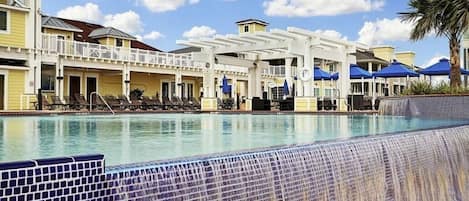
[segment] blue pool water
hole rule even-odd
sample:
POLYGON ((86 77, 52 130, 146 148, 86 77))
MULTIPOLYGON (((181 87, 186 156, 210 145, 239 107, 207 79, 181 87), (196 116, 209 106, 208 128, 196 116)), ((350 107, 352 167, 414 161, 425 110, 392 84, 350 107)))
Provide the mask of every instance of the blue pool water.
POLYGON ((326 140, 345 139, 358 136, 376 135, 386 133, 408 131, 467 124, 469 120, 442 120, 370 115, 341 116, 329 115, 258 115, 186 114, 147 114, 133 115, 95 115, 48 116, 34 117, 0 117, 0 161, 13 161, 40 158, 84 154, 101 153, 105 155, 106 165, 112 165, 157 160, 233 151, 237 151, 281 145, 302 144, 312 143, 326 140))

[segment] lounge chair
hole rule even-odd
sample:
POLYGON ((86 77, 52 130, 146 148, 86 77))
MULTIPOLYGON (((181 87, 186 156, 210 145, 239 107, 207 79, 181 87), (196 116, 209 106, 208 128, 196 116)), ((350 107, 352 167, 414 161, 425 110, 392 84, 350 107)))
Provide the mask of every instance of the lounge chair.
POLYGON ((69 96, 64 96, 64 103, 68 109, 78 109, 79 106, 77 105, 73 99, 69 96))
MULTIPOLYGON (((50 110, 54 108, 52 106, 44 95, 43 94, 40 98, 42 99, 42 109, 45 109, 50 110)), ((38 109, 39 109, 39 100, 38 102, 35 104, 35 108, 38 109)), ((38 96, 38 101, 39 99, 39 98, 38 96)))
POLYGON ((189 99, 184 97, 183 99, 182 97, 182 100, 184 107, 190 110, 194 110, 195 106, 194 105, 189 99))
POLYGON ((51 96, 52 103, 51 104, 52 109, 60 109, 60 107, 63 111, 66 107, 66 104, 63 103, 59 96, 51 96))
POLYGON ((192 102, 192 103, 194 107, 194 109, 198 110, 196 109, 201 109, 201 105, 199 100, 196 99, 198 98, 192 97, 188 99, 192 102))
POLYGON ((95 109, 100 110, 105 110, 107 107, 103 99, 100 99, 102 98, 98 96, 94 96, 92 99, 92 105, 95 109))
POLYGON ((130 102, 125 95, 119 95, 118 98, 124 106, 125 106, 129 109, 131 110, 135 110, 140 109, 141 105, 142 104, 138 101, 132 102, 130 102))
POLYGON ((159 97, 157 96, 153 96, 152 99, 154 102, 154 103, 157 107, 157 108, 161 109, 165 109, 165 105, 161 102, 159 97))
POLYGON ((79 110, 84 109, 86 109, 89 105, 89 104, 86 100, 84 96, 81 94, 74 94, 74 98, 75 98, 74 100, 76 105, 79 110))
POLYGON ((177 103, 172 102, 168 97, 164 96, 163 99, 163 103, 166 109, 173 109, 177 110, 178 108, 178 107, 177 103))
POLYGON ((142 106, 143 104, 146 108, 147 109, 155 110, 162 109, 161 105, 159 101, 160 100, 154 99, 149 98, 151 97, 146 96, 142 96, 142 106))
POLYGON ((120 102, 121 101, 117 99, 113 96, 111 95, 107 95, 103 97, 106 102, 113 110, 119 109, 117 110, 124 110, 126 109, 124 105, 120 102))
POLYGON ((177 96, 174 96, 171 98, 171 102, 173 102, 174 106, 175 104, 178 110, 180 109, 184 109, 183 110, 185 109, 183 101, 178 97, 177 96))

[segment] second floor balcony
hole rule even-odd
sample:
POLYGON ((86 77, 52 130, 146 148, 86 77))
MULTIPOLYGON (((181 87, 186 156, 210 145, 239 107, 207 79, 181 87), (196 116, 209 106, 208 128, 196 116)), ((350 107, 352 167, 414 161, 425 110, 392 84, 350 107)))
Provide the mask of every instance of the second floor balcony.
POLYGON ((131 48, 110 46, 106 45, 68 40, 60 39, 55 35, 43 34, 42 47, 44 51, 49 54, 56 54, 60 55, 78 57, 99 59, 146 64, 179 66, 186 67, 194 67, 193 62, 190 54, 175 54, 153 51, 131 48))

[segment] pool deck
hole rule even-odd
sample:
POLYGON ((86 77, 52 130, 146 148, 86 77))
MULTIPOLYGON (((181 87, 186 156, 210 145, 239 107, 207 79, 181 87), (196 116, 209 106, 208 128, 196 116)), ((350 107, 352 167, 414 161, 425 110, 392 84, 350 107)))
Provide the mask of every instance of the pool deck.
MULTIPOLYGON (((182 114, 186 113, 199 114, 203 113, 224 114, 245 114, 268 115, 297 114, 325 115, 347 115, 370 114, 377 114, 377 111, 359 111, 343 112, 329 111, 307 112, 281 111, 277 110, 267 111, 253 111, 231 110, 210 111, 206 111, 178 110, 160 110, 150 111, 139 110, 135 111, 115 111, 115 114, 182 114)), ((33 110, 29 111, 1 111, 0 116, 36 116, 59 115, 74 115, 101 114, 101 115, 112 114, 108 111, 94 111, 90 112, 86 110, 80 111, 66 111, 52 110, 48 110, 38 111, 33 110)))

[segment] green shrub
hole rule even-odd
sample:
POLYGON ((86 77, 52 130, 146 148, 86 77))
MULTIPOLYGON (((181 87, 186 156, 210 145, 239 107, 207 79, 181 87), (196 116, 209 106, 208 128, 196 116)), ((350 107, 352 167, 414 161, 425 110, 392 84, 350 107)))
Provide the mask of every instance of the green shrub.
POLYGON ((403 95, 418 95, 439 94, 469 94, 469 89, 467 88, 461 87, 455 88, 451 88, 449 84, 445 82, 442 82, 435 86, 432 86, 429 82, 423 81, 413 81, 408 88, 404 90, 403 95))
POLYGON ((418 95, 431 94, 433 90, 431 84, 427 82, 417 81, 413 81, 408 88, 404 90, 403 94, 406 95, 418 95))

